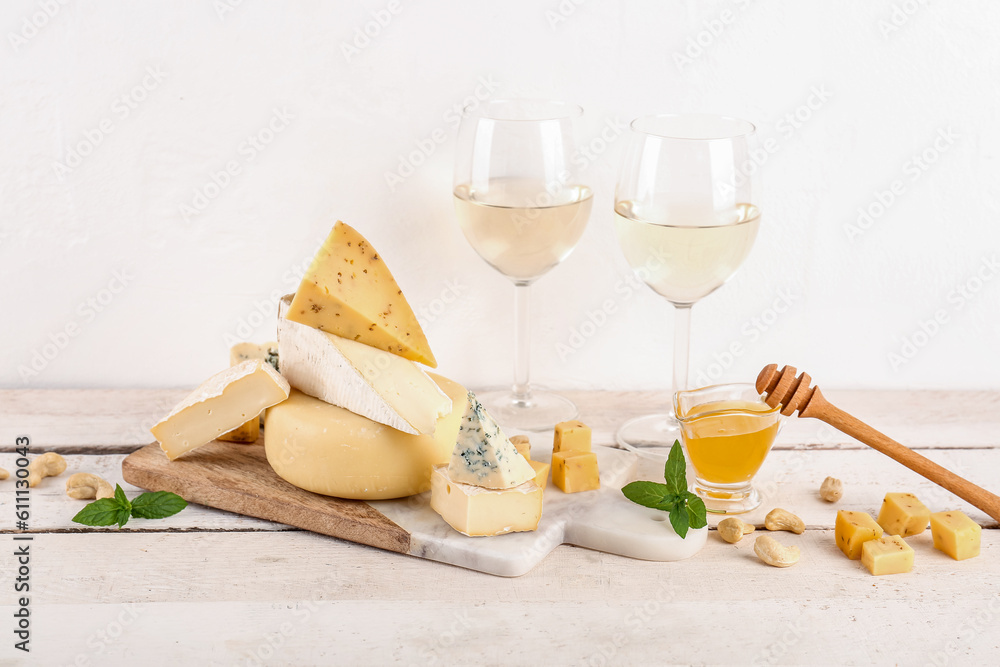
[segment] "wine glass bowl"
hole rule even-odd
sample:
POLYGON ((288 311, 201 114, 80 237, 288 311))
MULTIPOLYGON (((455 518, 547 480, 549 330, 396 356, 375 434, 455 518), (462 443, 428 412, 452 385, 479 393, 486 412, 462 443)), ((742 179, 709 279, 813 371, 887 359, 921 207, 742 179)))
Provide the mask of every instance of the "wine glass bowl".
MULTIPOLYGON (((730 279, 752 250, 760 224, 759 191, 755 164, 751 159, 756 139, 753 123, 729 117, 700 114, 665 114, 638 118, 633 123, 615 194, 615 230, 624 256, 638 278, 674 305, 675 319, 673 382, 674 392, 687 389, 691 307, 730 279)), ((680 433, 674 412, 635 418, 621 427, 616 435, 619 444, 636 452, 664 456, 680 433)))
POLYGON ((466 183, 455 186, 454 203, 461 228, 468 242, 487 263, 514 282, 532 283, 566 258, 581 238, 590 214, 592 199, 589 187, 578 185, 567 186, 554 196, 543 190, 539 192, 537 184, 529 179, 499 179, 488 188, 477 190, 466 183))
POLYGON ((515 356, 514 381, 511 391, 482 393, 479 398, 504 425, 525 430, 541 430, 577 416, 576 406, 562 396, 532 391, 529 382, 529 286, 564 260, 580 240, 590 215, 593 197, 590 188, 580 182, 574 162, 576 126, 583 109, 567 102, 539 100, 494 100, 467 110, 459 129, 453 196, 456 216, 466 240, 487 263, 515 284, 515 356))

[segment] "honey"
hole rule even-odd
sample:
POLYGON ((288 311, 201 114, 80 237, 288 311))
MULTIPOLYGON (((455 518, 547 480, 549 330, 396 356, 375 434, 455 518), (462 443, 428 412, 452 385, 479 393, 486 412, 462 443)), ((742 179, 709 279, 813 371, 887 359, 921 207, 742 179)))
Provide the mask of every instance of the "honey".
POLYGON ((779 428, 779 421, 771 408, 760 401, 738 400, 719 400, 692 406, 682 417, 685 443, 690 460, 698 478, 712 484, 744 484, 750 482, 765 460, 779 428))

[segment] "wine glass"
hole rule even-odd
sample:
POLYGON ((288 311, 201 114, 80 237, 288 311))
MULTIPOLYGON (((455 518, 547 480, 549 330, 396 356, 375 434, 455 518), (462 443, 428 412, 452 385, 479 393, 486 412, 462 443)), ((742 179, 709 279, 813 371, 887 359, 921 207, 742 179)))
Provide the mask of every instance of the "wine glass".
POLYGON ((498 99, 468 107, 460 126, 454 180, 454 205, 459 224, 468 242, 486 262, 515 284, 515 347, 514 380, 511 391, 485 392, 478 397, 498 420, 510 427, 526 430, 543 430, 577 415, 576 406, 562 395, 532 391, 529 382, 529 294, 531 285, 568 256, 582 236, 591 211, 592 191, 580 183, 573 157, 576 150, 575 127, 583 113, 580 107, 560 101, 498 99))
MULTIPOLYGON (((760 217, 756 163, 751 158, 756 140, 754 124, 736 118, 697 114, 684 115, 668 114, 640 117, 631 123, 630 140, 617 185, 615 199, 615 225, 620 247, 637 277, 674 305, 673 392, 687 390, 691 307, 722 285, 734 274, 750 252, 758 232, 760 217)), ((617 433, 617 442, 628 450, 655 455, 665 455, 681 430, 672 412, 636 418, 624 424, 617 433)))

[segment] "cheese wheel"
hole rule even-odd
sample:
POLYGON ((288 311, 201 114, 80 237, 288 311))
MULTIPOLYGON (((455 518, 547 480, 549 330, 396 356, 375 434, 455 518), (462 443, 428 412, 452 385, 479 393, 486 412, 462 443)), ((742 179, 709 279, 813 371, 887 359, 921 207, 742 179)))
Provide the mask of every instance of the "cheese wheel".
POLYGON ((408 434, 294 390, 287 400, 269 409, 266 413, 264 439, 267 460, 278 475, 297 487, 320 494, 350 499, 375 500, 405 497, 429 490, 432 466, 449 462, 456 441, 461 417, 465 411, 467 390, 457 383, 441 376, 429 374, 452 401, 452 411, 439 419, 433 435, 408 434))

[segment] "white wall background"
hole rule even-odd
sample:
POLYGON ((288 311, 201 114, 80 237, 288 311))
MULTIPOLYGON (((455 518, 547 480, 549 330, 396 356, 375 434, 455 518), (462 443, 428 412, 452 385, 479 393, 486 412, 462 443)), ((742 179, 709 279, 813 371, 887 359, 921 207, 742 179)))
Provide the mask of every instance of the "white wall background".
POLYGON ((562 97, 584 105, 596 158, 585 174, 597 197, 589 228, 575 253, 534 288, 533 379, 550 387, 669 388, 672 309, 649 290, 621 288, 630 272, 614 243, 611 197, 623 142, 597 140, 603 128, 646 113, 701 110, 753 119, 777 147, 764 164, 764 223, 754 251, 735 279, 694 308, 692 378, 752 380, 765 362, 792 363, 829 387, 1000 387, 1000 47, 1000 4, 987 0, 953 3, 888 2, 519 0, 504 2, 161 0, 156 2, 27 0, 3 2, 0 16, 0 387, 138 387, 194 385, 227 363, 228 337, 273 338, 273 296, 287 291, 337 217, 357 227, 381 250, 415 309, 434 309, 425 326, 442 371, 471 386, 504 384, 510 378, 512 288, 466 245, 451 211, 454 111, 473 95, 562 97), (439 128, 448 138, 393 190, 385 176, 439 128), (896 181, 900 195, 853 239, 849 228, 896 181), (600 327, 586 323, 608 298, 617 308, 600 327), (212 180, 229 162, 240 171, 219 189, 212 180), (267 140, 269 122, 276 130, 260 151, 245 142, 252 135, 267 140), (344 54, 365 26, 376 35, 344 54), (459 297, 442 309, 434 303, 455 286, 459 297), (792 303, 780 314, 771 309, 783 293, 792 303), (922 154, 933 163, 921 168, 912 161, 922 154), (722 353, 735 342, 741 346, 731 359, 722 353), (373 12, 388 24, 374 29, 373 12))

